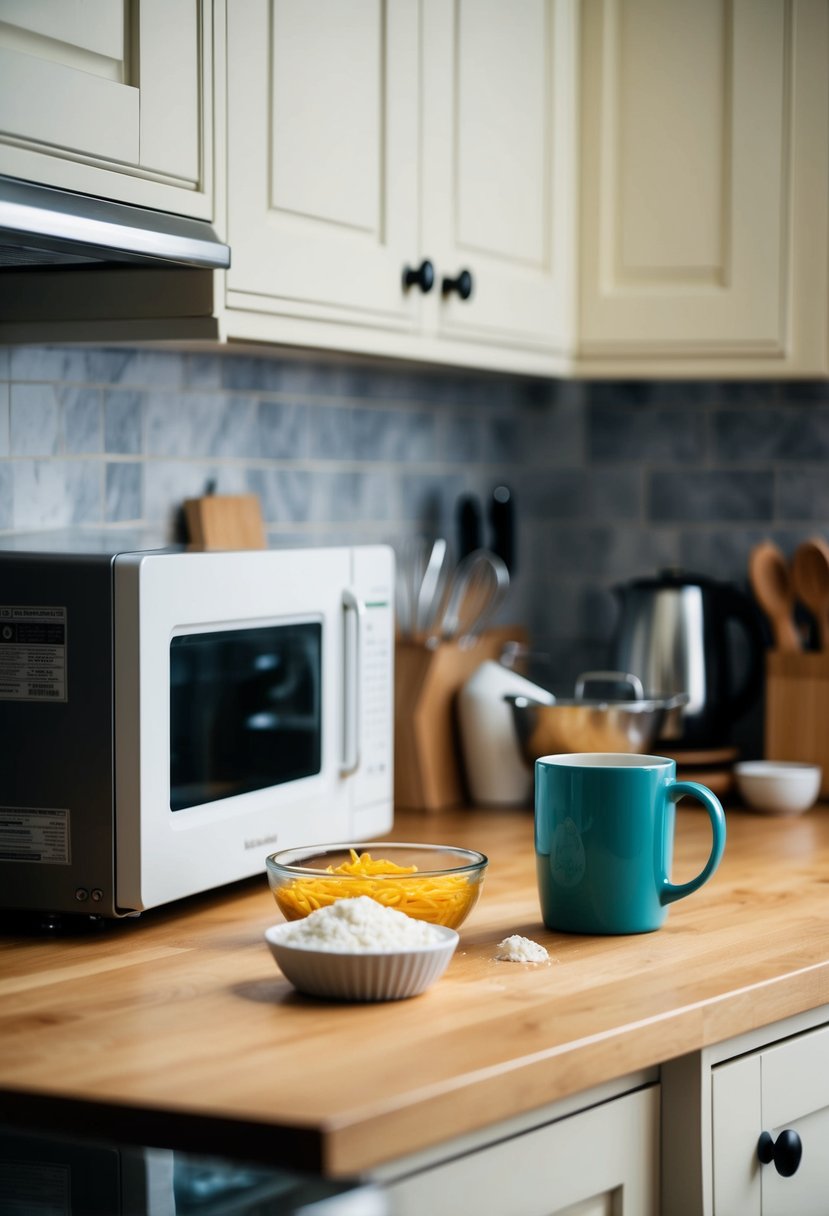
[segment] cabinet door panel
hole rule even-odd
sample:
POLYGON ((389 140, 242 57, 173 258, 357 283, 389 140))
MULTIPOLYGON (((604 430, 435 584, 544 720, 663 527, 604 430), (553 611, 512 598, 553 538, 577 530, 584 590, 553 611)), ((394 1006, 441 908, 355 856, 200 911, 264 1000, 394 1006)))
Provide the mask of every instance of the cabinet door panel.
POLYGON ((649 348, 652 353, 780 353, 786 346, 787 263, 785 191, 780 189, 790 166, 786 119, 790 106, 790 9, 776 0, 587 0, 583 6, 582 277, 581 329, 585 354, 649 348))
POLYGON ((19 146, 57 154, 69 153, 79 161, 122 165, 196 186, 201 175, 199 72, 200 26, 208 10, 187 0, 130 0, 120 6, 108 0, 38 0, 36 6, 19 0, 0 0, 0 113, 4 116, 0 142, 7 137, 19 146))
POLYGON ((550 350, 561 344, 564 325, 562 306, 570 265, 566 244, 571 141, 566 116, 572 117, 573 26, 570 7, 559 0, 519 0, 506 6, 498 0, 426 0, 423 10, 423 249, 435 262, 440 277, 454 278, 464 267, 473 274, 473 294, 466 302, 451 294, 442 301, 433 323, 442 334, 487 341, 494 337, 550 350))
POLYGON ((342 310, 338 319, 410 326, 417 313, 416 293, 401 290, 403 266, 417 262, 417 62, 418 25, 416 0, 356 0, 344 6, 337 0, 244 0, 229 6, 228 153, 229 236, 234 260, 228 276, 228 290, 256 297, 261 310, 331 318, 326 310, 342 310))
POLYGON ((659 1138, 659 1091, 655 1085, 422 1172, 387 1187, 392 1216, 452 1216, 460 1212, 481 1212, 491 1216, 612 1216, 655 1216, 657 1209, 659 1138))
POLYGON ((715 1216, 739 1216, 762 1212, 763 1216, 825 1216, 829 1182, 829 1067, 829 1027, 804 1034, 715 1069, 712 1088, 715 1216), (755 1153, 761 1131, 768 1131, 775 1139, 785 1129, 795 1130, 802 1140, 803 1152, 799 1167, 792 1177, 781 1177, 773 1164, 761 1165, 755 1153))

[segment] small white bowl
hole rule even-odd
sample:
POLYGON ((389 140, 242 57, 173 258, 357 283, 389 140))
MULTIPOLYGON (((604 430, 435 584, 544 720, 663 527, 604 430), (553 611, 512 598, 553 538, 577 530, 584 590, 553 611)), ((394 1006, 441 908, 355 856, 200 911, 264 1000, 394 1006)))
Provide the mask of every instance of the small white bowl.
POLYGON ((817 799, 820 789, 822 771, 820 765, 783 761, 760 760, 737 763, 734 770, 739 790, 743 798, 753 809, 779 815, 792 815, 802 813, 811 807, 817 799))
POLYGON ((386 1001, 403 999, 419 995, 437 981, 447 968, 459 941, 459 933, 445 926, 433 926, 438 938, 433 944, 397 951, 344 953, 291 945, 281 940, 293 924, 288 922, 275 925, 266 930, 265 937, 275 961, 287 979, 301 992, 315 996, 345 1001, 386 1001))

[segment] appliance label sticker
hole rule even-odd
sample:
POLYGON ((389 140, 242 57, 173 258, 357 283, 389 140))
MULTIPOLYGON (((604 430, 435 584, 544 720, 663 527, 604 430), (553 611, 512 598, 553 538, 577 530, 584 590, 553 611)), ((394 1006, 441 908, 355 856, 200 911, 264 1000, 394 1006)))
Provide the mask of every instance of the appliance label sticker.
POLYGON ((18 700, 67 701, 66 659, 67 639, 67 611, 65 607, 0 605, 0 700, 18 700))
POLYGON ((0 861, 36 862, 54 864, 70 864, 70 814, 67 808, 0 807, 0 861))

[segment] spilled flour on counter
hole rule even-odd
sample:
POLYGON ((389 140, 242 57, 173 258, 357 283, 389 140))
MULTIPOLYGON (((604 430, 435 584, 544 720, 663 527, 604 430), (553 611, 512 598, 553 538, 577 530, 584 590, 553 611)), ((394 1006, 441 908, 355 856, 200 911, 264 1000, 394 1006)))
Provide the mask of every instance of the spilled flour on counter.
POLYGON ((495 960, 536 964, 549 961, 549 955, 546 948, 532 940, 519 935, 511 935, 499 943, 496 950, 495 960))

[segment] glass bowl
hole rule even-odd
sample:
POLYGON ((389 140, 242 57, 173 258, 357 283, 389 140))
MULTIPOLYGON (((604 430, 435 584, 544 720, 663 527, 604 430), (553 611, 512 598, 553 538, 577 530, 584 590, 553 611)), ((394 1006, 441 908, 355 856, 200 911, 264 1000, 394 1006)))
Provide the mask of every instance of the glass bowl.
POLYGON ((292 848, 272 854, 266 858, 268 881, 278 907, 287 921, 302 919, 317 908, 327 906, 339 899, 367 895, 414 918, 456 929, 465 921, 479 898, 488 859, 480 852, 452 846, 381 842, 345 843, 292 848))

